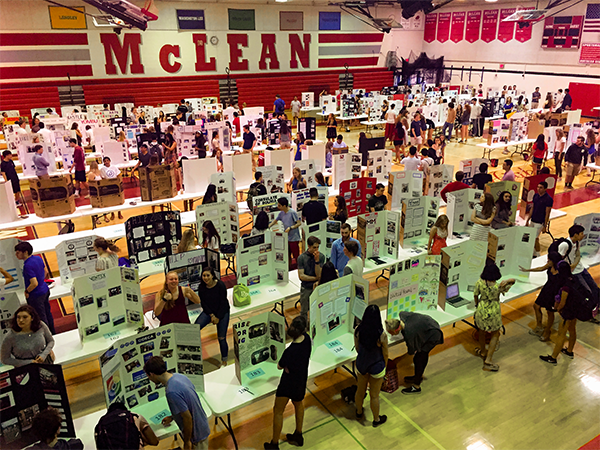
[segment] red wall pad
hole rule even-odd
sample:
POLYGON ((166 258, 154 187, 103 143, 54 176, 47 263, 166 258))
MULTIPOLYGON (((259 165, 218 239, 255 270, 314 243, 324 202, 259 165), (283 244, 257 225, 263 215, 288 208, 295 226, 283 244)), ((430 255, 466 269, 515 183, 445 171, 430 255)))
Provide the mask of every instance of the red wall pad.
POLYGON ((569 87, 570 93, 572 97, 572 110, 582 109, 582 116, 595 117, 600 116, 600 111, 596 110, 592 110, 592 108, 600 106, 600 84, 591 84, 570 82, 569 87))

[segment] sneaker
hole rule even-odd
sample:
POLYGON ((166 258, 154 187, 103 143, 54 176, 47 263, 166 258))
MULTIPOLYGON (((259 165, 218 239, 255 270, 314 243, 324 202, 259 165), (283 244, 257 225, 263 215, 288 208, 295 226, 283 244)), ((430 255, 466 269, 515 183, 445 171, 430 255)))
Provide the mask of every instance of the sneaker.
POLYGON ((385 415, 380 415, 379 417, 379 421, 373 421, 372 423, 375 428, 383 424, 387 421, 387 416, 385 415))
POLYGON ((293 434, 286 434, 287 441, 293 443, 294 443, 298 446, 302 447, 304 443, 304 440, 302 434, 295 431, 293 434))
POLYGON ((21 207, 23 206, 21 202, 20 201, 16 201, 16 207, 21 207))
POLYGON ((364 415, 364 409, 363 412, 359 414, 356 410, 356 418, 359 420, 363 419, 364 415))
POLYGON ((531 330, 529 330, 529 334, 534 336, 538 336, 538 337, 542 335, 544 328, 542 327, 536 327, 535 329, 531 330))
POLYGON ((411 387, 406 388, 401 391, 402 394, 410 395, 411 394, 417 394, 421 393, 421 388, 418 388, 414 386, 409 386, 411 387))
POLYGON ((593 317, 589 320, 590 323, 599 324, 600 324, 600 322, 597 318, 593 317))
POLYGON ((561 349, 561 353, 572 359, 574 358, 574 354, 573 352, 569 352, 566 348, 562 348, 564 349, 561 349))
POLYGON ((266 442, 264 444, 264 449, 267 450, 279 450, 279 446, 278 443, 266 442))
POLYGON ((539 358, 543 361, 553 365, 557 365, 557 359, 553 358, 551 355, 543 356, 540 355, 539 358))

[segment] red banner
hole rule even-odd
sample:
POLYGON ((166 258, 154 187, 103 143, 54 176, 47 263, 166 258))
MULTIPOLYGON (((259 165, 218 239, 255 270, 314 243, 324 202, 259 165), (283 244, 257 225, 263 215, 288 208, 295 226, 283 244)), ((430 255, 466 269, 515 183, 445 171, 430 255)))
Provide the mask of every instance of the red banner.
POLYGON ((483 20, 481 32, 481 38, 484 42, 488 43, 492 41, 496 38, 496 34, 498 17, 498 10, 483 10, 483 20))
POLYGON ((465 20, 465 12, 453 12, 452 15, 451 38, 451 41, 457 43, 463 40, 464 36, 465 20))
POLYGON ((438 14, 436 13, 432 13, 425 16, 424 35, 424 40, 429 43, 434 42, 436 34, 437 18, 438 14))
POLYGON ((503 20, 516 12, 516 8, 511 8, 507 9, 500 9, 500 23, 498 27, 498 40, 505 43, 513 39, 514 38, 515 22, 503 22, 503 20))
POLYGON ((579 62, 581 64, 600 64, 600 44, 596 43, 582 43, 581 48, 579 62))
MULTIPOLYGON (((532 31, 533 23, 526 22, 528 26, 524 27, 520 27, 518 22, 515 31, 515 39, 519 42, 525 42, 531 39, 532 35, 532 31)), ((522 8, 519 10, 533 10, 533 7, 527 7, 526 8, 522 8)))
POLYGON ((467 11, 465 38, 468 42, 472 43, 476 42, 479 38, 481 22, 482 11, 467 11))
POLYGON ((437 28, 437 40, 442 43, 445 42, 449 39, 450 29, 451 17, 452 13, 439 13, 438 23, 437 28))

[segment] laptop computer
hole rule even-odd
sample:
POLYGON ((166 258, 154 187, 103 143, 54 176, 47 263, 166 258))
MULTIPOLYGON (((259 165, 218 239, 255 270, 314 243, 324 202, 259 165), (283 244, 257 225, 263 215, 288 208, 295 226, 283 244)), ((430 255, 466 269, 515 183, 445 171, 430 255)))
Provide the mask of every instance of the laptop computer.
POLYGON ((446 295, 446 303, 456 308, 466 305, 470 303, 470 301, 461 297, 460 294, 459 287, 458 283, 448 285, 446 295))

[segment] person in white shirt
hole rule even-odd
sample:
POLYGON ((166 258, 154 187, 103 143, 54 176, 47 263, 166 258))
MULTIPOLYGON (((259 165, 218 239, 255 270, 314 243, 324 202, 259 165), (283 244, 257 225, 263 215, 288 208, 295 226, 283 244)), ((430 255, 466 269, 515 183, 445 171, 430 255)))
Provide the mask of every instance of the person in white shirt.
POLYGON ((353 274, 362 277, 363 271, 363 263, 361 258, 357 256, 359 249, 359 245, 356 241, 352 240, 348 240, 344 245, 344 255, 349 258, 344 268, 343 275, 353 274))
POLYGON ((561 108, 565 96, 563 92, 563 89, 558 89, 558 91, 555 98, 556 98, 556 100, 555 105, 556 105, 555 109, 557 110, 561 108))
POLYGON ((333 148, 340 149, 348 149, 348 145, 343 141, 343 137, 340 133, 337 137, 337 139, 334 143, 333 141, 333 148))
POLYGON ((301 102, 297 99, 296 95, 291 103, 291 107, 293 120, 298 121, 299 115, 300 110, 302 106, 301 102))
POLYGON ((404 170, 409 171, 407 170, 418 171, 421 164, 421 160, 416 156, 417 152, 417 146, 411 146, 409 150, 409 156, 402 159, 400 163, 404 166, 404 170))
POLYGON ((428 149, 424 147, 421 151, 421 160, 419 168, 423 173, 423 195, 427 195, 429 186, 430 167, 434 165, 434 159, 428 156, 428 149))
POLYGON ((385 132, 386 141, 389 140, 393 142, 395 134, 395 127, 397 114, 395 110, 395 104, 393 103, 390 107, 385 116, 386 123, 386 127, 385 132))
POLYGON ((137 108, 138 107, 133 107, 130 116, 129 114, 130 124, 138 124, 139 114, 137 108))
POLYGON ((40 122, 39 125, 40 130, 39 128, 38 134, 41 138, 43 143, 51 143, 52 137, 52 132, 49 130, 45 128, 45 124, 42 122, 40 122))
POLYGON ((472 102, 471 108, 470 119, 472 126, 472 137, 478 137, 482 136, 482 131, 480 128, 480 121, 479 121, 481 114, 482 110, 482 106, 480 104, 476 99, 472 99, 471 104, 472 102))
POLYGON ((103 158, 104 165, 101 167, 100 172, 103 179, 112 179, 117 178, 120 172, 118 168, 111 166, 111 159, 107 156, 103 158))
POLYGON ((22 119, 20 119, 14 123, 20 127, 15 131, 19 134, 27 134, 26 125, 25 121, 22 119))

